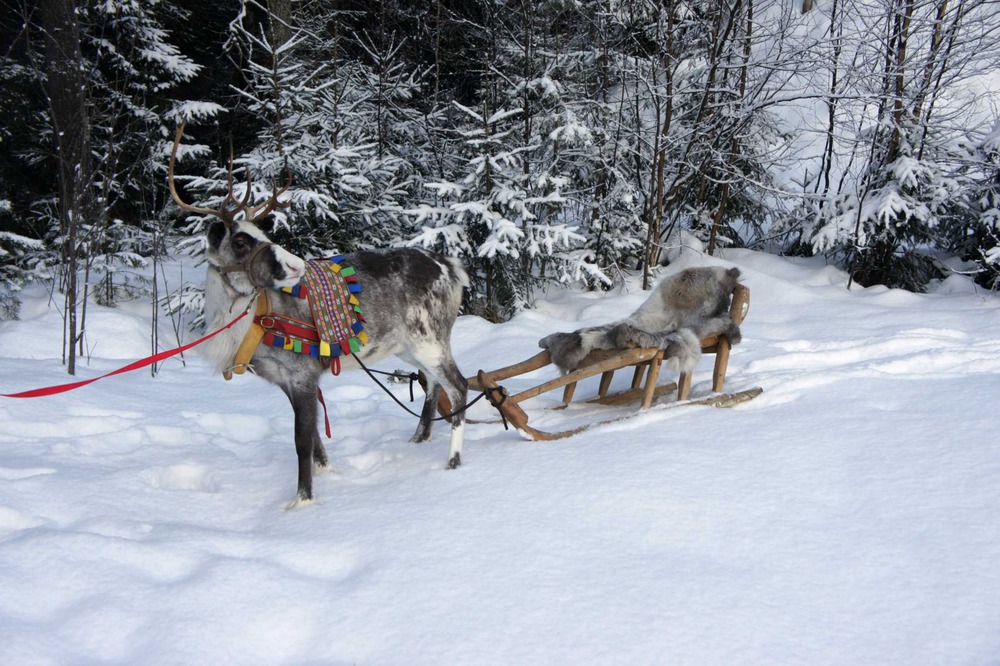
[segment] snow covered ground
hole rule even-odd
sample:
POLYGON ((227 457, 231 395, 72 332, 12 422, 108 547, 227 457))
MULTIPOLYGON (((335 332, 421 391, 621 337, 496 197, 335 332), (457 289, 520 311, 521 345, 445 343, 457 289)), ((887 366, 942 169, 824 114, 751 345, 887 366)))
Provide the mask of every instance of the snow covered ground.
MULTIPOLYGON (((462 468, 446 472, 447 429, 421 445, 406 442, 416 424, 361 373, 345 374, 324 384, 336 434, 327 447, 336 471, 316 477, 316 503, 289 512, 296 485, 291 412, 280 391, 249 375, 226 383, 196 359, 169 363, 155 381, 144 370, 43 400, 0 399, 0 664, 1000 664, 1000 452, 996 408, 1000 393, 1000 302, 956 275, 925 296, 880 288, 844 290, 845 274, 821 263, 730 250, 720 262, 741 267, 752 301, 742 344, 734 349, 727 391, 762 386, 765 394, 735 409, 663 407, 553 443, 530 443, 492 423, 469 426, 462 468)), ((528 358, 544 334, 619 318, 645 297, 634 285, 625 294, 557 293, 503 326, 464 316, 455 330, 456 357, 466 374, 528 358)), ((60 318, 40 300, 27 302, 20 322, 0 322, 0 394, 68 381, 58 362, 60 318)), ((93 308, 89 315, 92 360, 79 377, 95 376, 149 352, 142 308, 93 308)), ((549 411, 558 394, 533 402, 532 425, 555 428, 622 413, 607 407, 549 411)), ((704 359, 695 378, 694 395, 709 391, 710 360, 704 359)), ((666 271, 717 260, 688 257, 666 271)), ((472 417, 493 419, 489 406, 478 404, 472 417)), ((538 383, 542 371, 509 386, 538 383)))

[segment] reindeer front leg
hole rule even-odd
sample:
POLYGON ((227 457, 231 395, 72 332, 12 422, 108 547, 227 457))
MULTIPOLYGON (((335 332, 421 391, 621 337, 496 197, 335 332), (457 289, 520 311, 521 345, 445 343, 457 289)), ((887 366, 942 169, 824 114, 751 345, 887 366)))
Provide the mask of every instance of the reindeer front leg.
MULTIPOLYGON (((317 409, 316 386, 296 386, 285 389, 293 408, 294 414, 295 446, 298 460, 298 500, 312 500, 312 468, 316 451, 316 444, 320 442, 317 427, 317 409)), ((324 452, 320 454, 321 464, 326 462, 324 452)))

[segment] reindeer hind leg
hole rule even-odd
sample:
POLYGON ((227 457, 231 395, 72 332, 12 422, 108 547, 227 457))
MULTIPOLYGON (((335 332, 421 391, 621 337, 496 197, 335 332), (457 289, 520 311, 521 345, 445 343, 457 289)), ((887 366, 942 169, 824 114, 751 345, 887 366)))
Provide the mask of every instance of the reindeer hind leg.
MULTIPOLYGON (((441 389, 441 384, 432 378, 428 378, 425 397, 416 431, 411 438, 410 442, 420 442, 427 441, 431 436, 433 420, 435 416, 438 400, 441 389)), ((425 369, 424 374, 428 374, 425 369)))
MULTIPOLYGON (((467 383, 455 363, 449 349, 445 347, 443 352, 436 353, 432 359, 422 359, 415 353, 410 361, 422 369, 428 378, 428 389, 421 418, 421 423, 418 427, 418 435, 423 427, 423 420, 427 420, 426 426, 429 432, 431 419, 438 403, 438 391, 432 391, 435 386, 444 391, 454 409, 458 409, 466 404, 467 396, 467 383)), ((460 409, 451 419, 451 431, 450 448, 447 466, 451 470, 461 465, 461 453, 464 436, 465 414, 464 409, 460 409)))
POLYGON ((465 419, 465 412, 464 407, 467 401, 468 386, 466 381, 449 353, 442 361, 437 373, 441 380, 441 384, 447 395, 455 412, 451 419, 452 428, 448 461, 448 469, 454 469, 461 465, 461 455, 464 437, 465 419))

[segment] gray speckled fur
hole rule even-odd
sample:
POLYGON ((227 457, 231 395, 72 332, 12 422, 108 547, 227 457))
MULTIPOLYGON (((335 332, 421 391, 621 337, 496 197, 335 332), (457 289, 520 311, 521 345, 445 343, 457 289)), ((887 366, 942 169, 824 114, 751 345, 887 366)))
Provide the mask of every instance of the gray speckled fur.
POLYGON ((556 333, 539 340, 539 346, 549 351, 554 363, 566 373, 574 369, 594 349, 619 349, 631 347, 657 347, 665 350, 668 367, 680 372, 691 372, 700 357, 700 340, 706 336, 719 334, 728 337, 732 344, 738 344, 742 338, 739 328, 728 315, 730 297, 740 275, 738 268, 711 267, 686 269, 660 282, 645 302, 626 319, 611 324, 580 329, 570 333, 556 333))
MULTIPOLYGON (((393 354, 422 370, 430 380, 421 417, 412 441, 423 441, 430 437, 431 422, 442 387, 455 407, 466 403, 467 385, 451 354, 450 333, 458 314, 463 288, 468 286, 467 276, 459 261, 416 249, 396 249, 383 252, 361 252, 345 255, 345 265, 353 266, 362 286, 361 299, 369 341, 358 354, 367 366, 393 354)), ((312 499, 312 464, 327 466, 327 457, 317 429, 318 406, 317 389, 321 377, 330 370, 320 360, 261 344, 250 361, 256 374, 281 388, 291 402, 295 416, 295 442, 298 459, 298 498, 304 500, 312 499)), ((225 323, 249 303, 253 286, 244 272, 228 273, 229 282, 216 270, 209 269, 206 290, 206 318, 211 329, 225 323)), ((244 223, 230 232, 214 227, 209 232, 209 263, 217 266, 230 264, 239 259, 229 245, 232 238, 241 230, 260 241, 265 238, 261 231, 244 223)), ((256 284, 264 287, 285 286, 281 248, 274 246, 259 253, 250 269, 256 284)), ((250 323, 246 319, 226 334, 217 337, 207 352, 221 370, 229 366, 250 323)), ((270 289, 271 310, 307 321, 312 321, 307 301, 270 289)), ((452 439, 448 467, 460 465, 464 411, 452 418, 452 439)), ((359 368, 353 357, 341 357, 342 369, 359 368)))

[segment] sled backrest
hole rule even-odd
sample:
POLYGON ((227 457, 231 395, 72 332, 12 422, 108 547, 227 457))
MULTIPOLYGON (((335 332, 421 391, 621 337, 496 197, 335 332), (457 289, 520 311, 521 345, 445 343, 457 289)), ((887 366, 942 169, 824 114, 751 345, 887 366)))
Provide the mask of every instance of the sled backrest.
POLYGON ((748 314, 750 302, 749 289, 744 285, 737 283, 733 291, 730 312, 730 317, 735 324, 741 325, 748 314))

